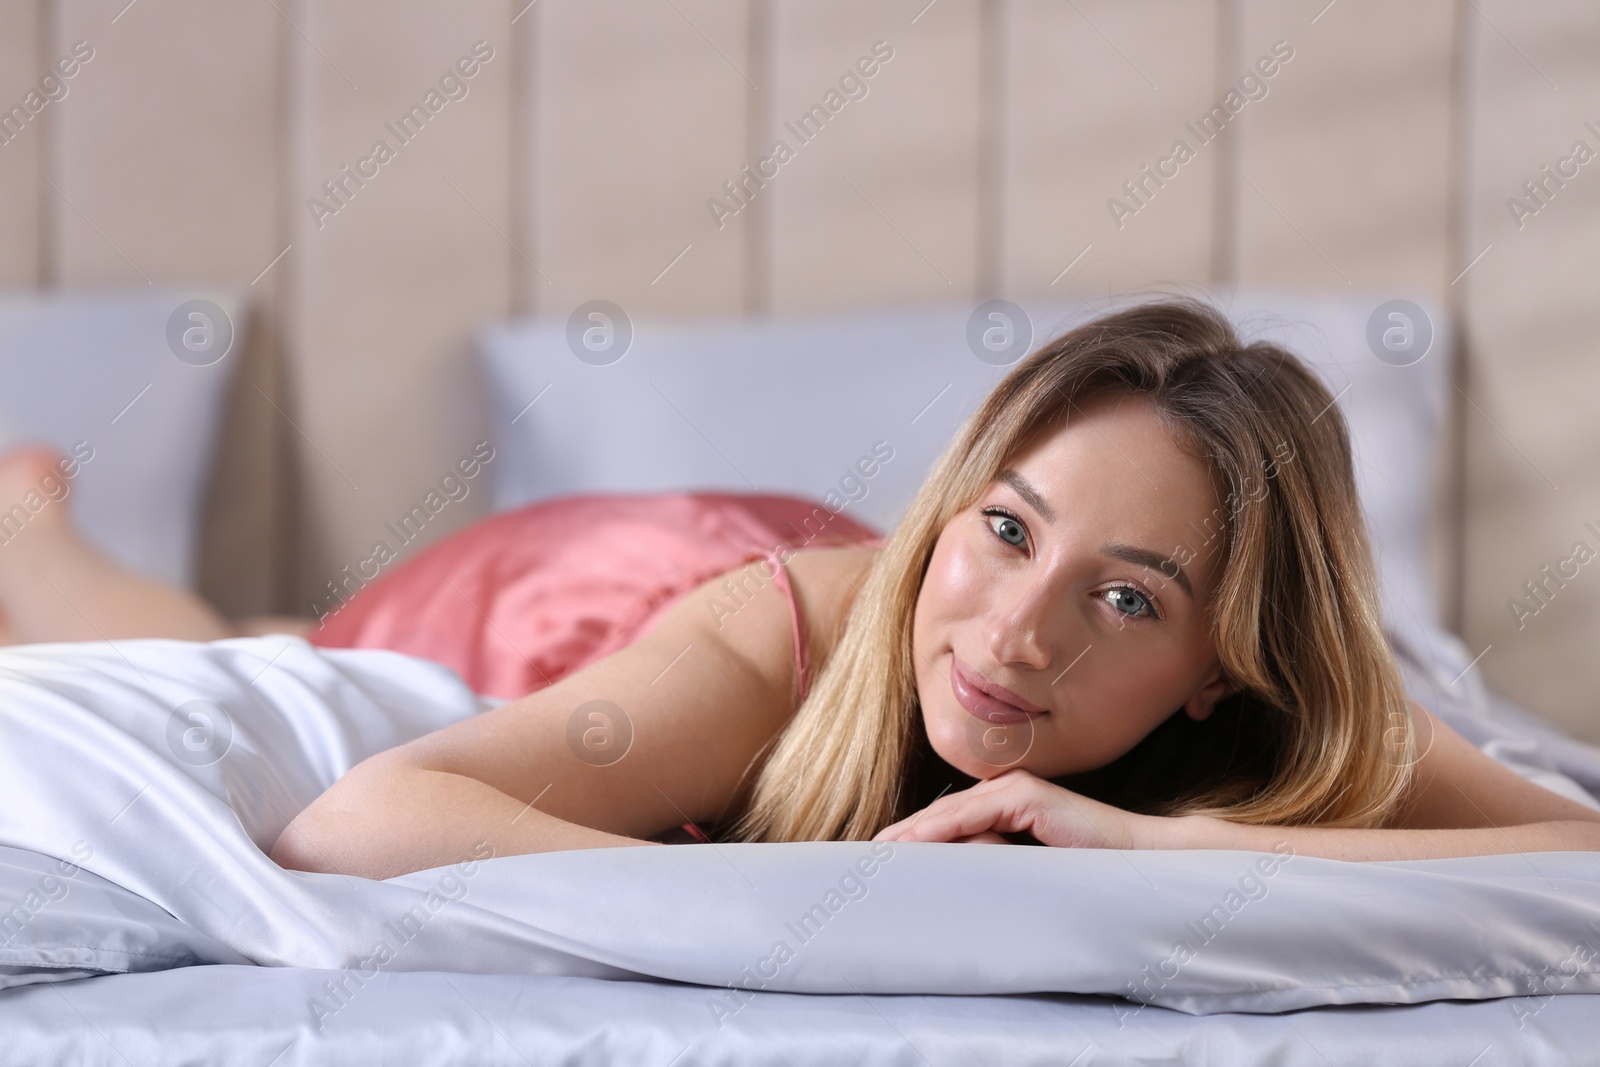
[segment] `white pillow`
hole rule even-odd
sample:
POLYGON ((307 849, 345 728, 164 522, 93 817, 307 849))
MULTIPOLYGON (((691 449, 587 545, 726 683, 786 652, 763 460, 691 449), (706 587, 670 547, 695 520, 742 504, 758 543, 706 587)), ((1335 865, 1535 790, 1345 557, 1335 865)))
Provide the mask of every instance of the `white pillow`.
MULTIPOLYGON (((620 320, 594 319, 517 321, 493 327, 480 336, 496 450, 494 504, 498 510, 570 492, 684 489, 787 493, 821 500, 832 491, 851 516, 887 531, 892 528, 960 424, 1010 368, 979 359, 969 336, 1004 343, 1004 324, 961 304, 802 317, 620 320), (584 329, 592 342, 614 344, 609 353, 584 350, 584 329)), ((1394 628, 1437 627, 1439 614, 1428 562, 1432 482, 1451 351, 1448 323, 1436 307, 1419 300, 1435 331, 1427 356, 1405 367, 1379 360, 1367 343, 1368 324, 1388 293, 1313 297, 1260 291, 1204 295, 1243 327, 1246 340, 1259 336, 1284 344, 1315 368, 1335 394, 1352 430, 1358 480, 1380 569, 1385 617, 1394 628)), ((1108 309, 1153 298, 1147 295, 1094 304, 1025 304, 1035 346, 1108 309)))
MULTIPOLYGON (((47 442, 84 459, 67 485, 66 501, 86 538, 120 564, 179 585, 192 585, 201 517, 220 416, 233 368, 238 364, 244 324, 240 299, 211 290, 142 289, 0 294, 0 448, 25 440, 47 442)), ((18 500, 0 500, 0 541, 18 535, 32 515, 18 500)))

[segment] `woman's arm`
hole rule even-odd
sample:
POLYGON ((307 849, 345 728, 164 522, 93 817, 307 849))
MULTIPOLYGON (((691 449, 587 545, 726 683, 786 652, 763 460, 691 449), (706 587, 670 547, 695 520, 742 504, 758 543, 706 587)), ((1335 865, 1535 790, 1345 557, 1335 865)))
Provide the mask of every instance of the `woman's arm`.
POLYGON ((1554 851, 1600 851, 1600 822, 1592 820, 1553 820, 1499 827, 1407 829, 1362 829, 1238 824, 1202 815, 1155 820, 1138 847, 1174 849, 1231 849, 1272 852, 1279 843, 1287 843, 1295 854, 1346 860, 1393 860, 1554 851))
POLYGON ((1600 812, 1553 793, 1498 763, 1417 704, 1412 704, 1422 752, 1392 828, 1362 829, 1243 824, 1206 816, 1159 817, 1131 813, 1070 791, 1020 769, 1010 770, 961 792, 943 796, 919 812, 880 831, 875 840, 968 841, 1005 844, 1004 833, 1025 832, 1048 846, 1130 849, 1232 849, 1269 852, 1286 843, 1297 854, 1347 860, 1407 859, 1545 851, 1600 851, 1600 812))
POLYGON ((719 594, 720 576, 679 600, 648 633, 616 653, 535 693, 364 760, 319 797, 286 828, 270 854, 284 867, 384 878, 482 856, 485 842, 498 855, 582 848, 653 844, 642 839, 689 821, 710 823, 725 817, 744 787, 751 762, 794 712, 794 669, 789 612, 782 592, 757 572, 742 583, 748 598, 735 616, 714 613, 709 602, 719 594))
POLYGON ((609 833, 559 819, 478 780, 381 753, 359 764, 289 825, 277 840, 269 858, 285 868, 383 879, 458 862, 474 854, 504 855, 587 848, 648 845, 657 843, 609 833))
POLYGON ((1421 754, 1414 769, 1413 780, 1392 828, 1364 829, 1243 825, 1203 816, 1158 819, 1143 825, 1146 848, 1230 848, 1270 851, 1276 842, 1287 841, 1298 854, 1349 860, 1406 859, 1548 851, 1600 850, 1600 812, 1551 792, 1492 759, 1420 705, 1411 701, 1421 754))

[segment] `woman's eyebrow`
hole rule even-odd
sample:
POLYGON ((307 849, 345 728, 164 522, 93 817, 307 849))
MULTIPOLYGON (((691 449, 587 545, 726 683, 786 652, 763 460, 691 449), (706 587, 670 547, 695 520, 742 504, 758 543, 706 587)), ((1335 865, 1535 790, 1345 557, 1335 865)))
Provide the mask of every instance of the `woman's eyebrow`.
POLYGON ((1057 520, 1053 510, 1044 500, 1041 493, 1015 469, 1006 468, 999 473, 998 478, 1012 488, 1048 523, 1052 524, 1057 520))
POLYGON ((1122 543, 1108 543, 1101 546, 1101 553, 1106 556, 1153 569, 1180 585, 1192 601, 1194 597, 1191 581, 1178 563, 1174 559, 1150 550, 1122 543))
MULTIPOLYGON (((1101 553, 1108 557, 1155 570, 1180 585, 1192 601, 1194 597, 1191 581, 1180 565, 1172 558, 1148 549, 1122 543, 1109 543, 1101 547, 1101 553)), ((1047 522, 1053 524, 1057 517, 1035 486, 1014 469, 1006 468, 997 475, 998 479, 1011 487, 1047 522)))

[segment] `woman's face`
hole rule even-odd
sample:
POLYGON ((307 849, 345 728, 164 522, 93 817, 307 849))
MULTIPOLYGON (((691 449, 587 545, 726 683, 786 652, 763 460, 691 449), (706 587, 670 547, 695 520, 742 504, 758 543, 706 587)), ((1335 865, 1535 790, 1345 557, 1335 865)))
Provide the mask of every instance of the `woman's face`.
POLYGON ((912 633, 918 694, 929 741, 942 760, 970 776, 986 780, 1015 765, 1043 778, 1096 769, 1124 754, 1179 708, 1202 720, 1229 690, 1209 634, 1208 599, 1223 555, 1222 511, 1204 461, 1180 450, 1147 398, 1104 394, 1074 409, 1070 420, 1017 453, 973 505, 953 516, 939 536, 916 603, 912 633), (1008 689, 1000 704, 980 690, 1008 689))

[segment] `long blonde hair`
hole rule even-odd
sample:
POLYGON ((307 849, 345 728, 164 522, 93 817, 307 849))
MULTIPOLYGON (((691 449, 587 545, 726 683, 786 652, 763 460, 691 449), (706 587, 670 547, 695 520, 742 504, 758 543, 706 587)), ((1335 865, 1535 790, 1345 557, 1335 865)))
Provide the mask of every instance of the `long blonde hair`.
POLYGON ((840 641, 759 771, 749 804, 726 836, 746 841, 863 840, 911 813, 903 784, 929 754, 916 691, 911 635, 914 609, 935 543, 950 518, 972 505, 1013 455, 1096 393, 1148 396, 1177 439, 1206 458, 1227 513, 1207 550, 1225 553, 1210 609, 1212 638, 1226 676, 1237 688, 1201 723, 1178 710, 1135 747, 1104 768, 1054 780, 1086 795, 1151 815, 1203 814, 1246 823, 1372 827, 1388 821, 1405 791, 1415 753, 1410 713, 1398 667, 1380 626, 1376 580, 1353 473, 1349 431, 1327 388, 1290 351, 1266 341, 1243 345, 1224 315, 1196 299, 1170 298, 1102 316, 1055 339, 1022 361, 992 391, 942 454, 882 550, 852 607, 840 641))

